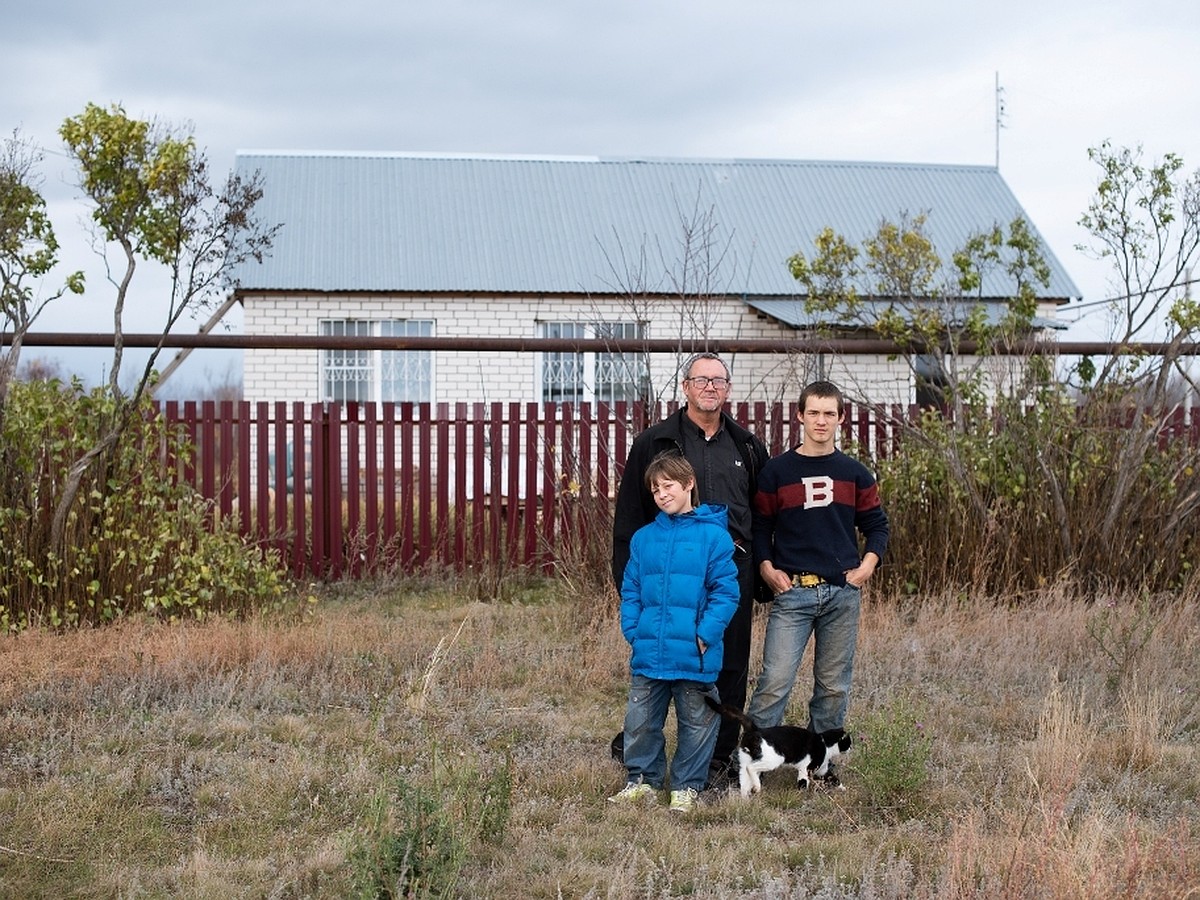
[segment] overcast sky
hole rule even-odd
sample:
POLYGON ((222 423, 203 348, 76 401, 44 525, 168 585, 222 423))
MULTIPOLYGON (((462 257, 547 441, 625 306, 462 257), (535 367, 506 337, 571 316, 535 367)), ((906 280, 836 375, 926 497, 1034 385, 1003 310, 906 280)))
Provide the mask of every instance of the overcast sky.
MULTIPOLYGON (((1177 152, 1190 172, 1200 166, 1200 8, 1196 0, 1019 0, 989 5, 927 0, 820 4, 797 0, 502 0, 416 0, 277 3, 219 0, 187 5, 160 2, 71 0, 18 5, 6 11, 0 42, 0 129, 17 129, 47 149, 44 189, 68 267, 88 269, 89 296, 49 308, 36 330, 111 330, 112 290, 85 245, 57 127, 89 103, 121 103, 130 115, 192 125, 217 174, 230 170, 237 150, 472 152, 498 154, 821 159, 998 165, 1018 199, 1089 301, 1112 294, 1108 271, 1074 249, 1086 237, 1076 224, 1098 179, 1086 151, 1101 142, 1143 147, 1148 161, 1177 152), (996 128, 996 76, 1003 101, 1002 129, 996 128)), ((161 328, 152 278, 142 283, 126 327, 133 332, 161 328)), ((1102 337, 1103 325, 1095 315, 1067 332, 1067 339, 1102 337)))

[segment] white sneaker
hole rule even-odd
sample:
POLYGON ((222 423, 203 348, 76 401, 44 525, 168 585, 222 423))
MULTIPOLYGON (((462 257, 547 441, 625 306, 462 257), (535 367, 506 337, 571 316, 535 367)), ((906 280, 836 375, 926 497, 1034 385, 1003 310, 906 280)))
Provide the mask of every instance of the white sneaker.
POLYGON ((686 813, 691 812, 694 808, 696 804, 698 793, 695 789, 689 788, 678 790, 671 791, 671 796, 669 809, 673 812, 686 813))
POLYGON ((640 782, 630 782, 618 793, 607 798, 610 803, 622 803, 626 802, 639 803, 654 799, 655 791, 650 785, 640 782))

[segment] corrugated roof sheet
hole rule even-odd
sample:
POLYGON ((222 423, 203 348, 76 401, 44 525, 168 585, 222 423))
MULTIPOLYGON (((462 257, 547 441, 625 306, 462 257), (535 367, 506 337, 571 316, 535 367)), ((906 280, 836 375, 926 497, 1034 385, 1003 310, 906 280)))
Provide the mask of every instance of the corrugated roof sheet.
MULTIPOLYGON (((235 166, 242 176, 260 170, 265 192, 258 211, 264 222, 283 224, 269 259, 243 266, 237 275, 242 290, 590 293, 622 292, 632 287, 676 293, 687 223, 712 233, 698 234, 721 264, 701 264, 697 274, 714 276, 710 291, 765 297, 795 297, 799 290, 785 263, 798 249, 810 254, 814 237, 827 226, 857 242, 873 234, 882 220, 925 214, 927 231, 944 260, 970 235, 1026 214, 997 170, 993 167, 815 161, 592 158, 241 152, 235 166)), ((1052 277, 1044 298, 1074 298, 1080 294, 1064 268, 1047 248, 1052 277)), ((983 286, 985 295, 1007 296, 1011 286, 1000 280, 983 286)))
MULTIPOLYGON (((796 329, 812 329, 825 326, 834 327, 844 325, 846 321, 833 314, 808 311, 803 297, 791 298, 748 298, 747 305, 796 329)), ((943 321, 960 328, 965 322, 965 317, 968 310, 965 304, 947 305, 943 310, 943 321)), ((1029 324, 1035 329, 1048 329, 1065 330, 1069 327, 1066 321, 1034 315, 1029 324)), ((869 321, 876 321, 889 305, 885 300, 865 300, 864 305, 865 318, 869 321)), ((987 324, 1000 325, 1006 312, 1003 305, 996 303, 988 306, 985 311, 987 324)), ((907 311, 899 309, 902 314, 907 311)))

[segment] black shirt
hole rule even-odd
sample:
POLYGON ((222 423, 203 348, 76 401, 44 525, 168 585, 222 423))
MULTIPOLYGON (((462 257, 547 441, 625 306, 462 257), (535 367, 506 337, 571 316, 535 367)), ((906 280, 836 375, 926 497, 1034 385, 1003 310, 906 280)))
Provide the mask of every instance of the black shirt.
POLYGON ((722 424, 711 439, 705 437, 704 430, 685 418, 683 423, 684 455, 696 471, 699 495, 701 503, 721 503, 728 507, 729 530, 733 539, 744 542, 749 548, 751 538, 750 473, 747 469, 736 442, 722 424))

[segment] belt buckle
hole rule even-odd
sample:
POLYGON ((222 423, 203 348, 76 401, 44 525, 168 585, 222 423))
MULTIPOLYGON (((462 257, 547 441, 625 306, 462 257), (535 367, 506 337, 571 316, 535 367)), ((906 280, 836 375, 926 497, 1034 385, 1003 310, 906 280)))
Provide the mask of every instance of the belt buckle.
POLYGON ((825 579, 818 575, 810 573, 793 574, 792 581, 793 586, 809 588, 825 583, 825 579))

